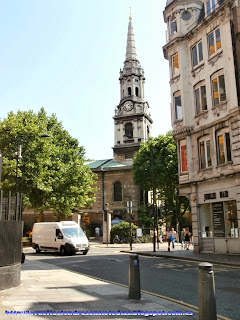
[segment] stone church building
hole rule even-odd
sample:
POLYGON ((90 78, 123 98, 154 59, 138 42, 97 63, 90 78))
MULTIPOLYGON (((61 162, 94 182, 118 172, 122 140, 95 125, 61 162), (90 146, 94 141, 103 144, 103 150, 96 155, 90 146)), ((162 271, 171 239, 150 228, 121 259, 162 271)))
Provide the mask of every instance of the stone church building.
POLYGON ((82 217, 83 222, 90 223, 99 223, 101 226, 103 219, 103 212, 107 202, 112 218, 118 217, 123 220, 128 221, 129 217, 127 211, 127 201, 132 201, 132 205, 134 216, 134 222, 138 221, 137 212, 138 208, 143 201, 143 194, 133 182, 132 171, 133 156, 139 149, 141 142, 145 141, 151 136, 152 122, 153 122, 149 113, 149 106, 145 98, 144 86, 145 82, 144 71, 137 57, 132 20, 131 16, 129 20, 126 53, 123 69, 120 70, 120 101, 115 110, 114 118, 114 136, 113 159, 98 160, 88 163, 89 167, 98 176, 97 185, 98 191, 96 195, 96 202, 89 208, 83 210, 87 217, 82 217))

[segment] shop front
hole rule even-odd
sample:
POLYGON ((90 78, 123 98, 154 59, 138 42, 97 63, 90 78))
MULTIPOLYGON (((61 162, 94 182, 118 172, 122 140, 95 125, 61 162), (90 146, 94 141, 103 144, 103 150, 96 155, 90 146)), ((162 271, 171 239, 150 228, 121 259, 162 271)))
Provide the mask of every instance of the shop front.
POLYGON ((199 205, 200 215, 200 223, 201 245, 200 252, 208 252, 231 253, 239 253, 239 229, 237 215, 237 205, 236 201, 222 201, 220 202, 216 202, 203 204, 199 205))

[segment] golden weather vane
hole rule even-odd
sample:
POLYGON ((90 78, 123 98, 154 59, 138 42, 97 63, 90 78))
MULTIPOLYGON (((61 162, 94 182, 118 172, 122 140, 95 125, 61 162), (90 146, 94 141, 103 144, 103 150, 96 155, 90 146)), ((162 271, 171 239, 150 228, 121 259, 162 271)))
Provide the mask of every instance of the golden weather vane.
POLYGON ((129 20, 132 20, 132 10, 130 6, 130 13, 129 20))

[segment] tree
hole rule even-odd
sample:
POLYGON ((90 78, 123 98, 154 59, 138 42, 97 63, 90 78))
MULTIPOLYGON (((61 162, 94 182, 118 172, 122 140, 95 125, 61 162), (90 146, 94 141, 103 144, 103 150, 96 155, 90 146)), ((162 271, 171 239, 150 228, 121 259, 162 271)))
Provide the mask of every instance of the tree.
MULTIPOLYGON (((95 182, 96 178, 87 165, 84 165, 84 157, 85 151, 83 147, 79 145, 78 140, 71 137, 54 115, 48 116, 43 108, 36 114, 31 111, 18 111, 17 114, 10 112, 7 118, 0 122, 0 150, 3 156, 2 171, 2 188, 5 193, 9 191, 16 192, 16 191, 25 194, 24 205, 35 209, 40 212, 46 209, 53 209, 59 218, 71 214, 72 210, 92 204, 94 197, 95 190, 92 186, 95 182), (19 158, 18 169, 17 172, 16 159, 17 145, 21 145, 21 153, 22 159, 19 158), (51 137, 44 139, 40 137, 46 133, 51 137)), ((20 150, 18 150, 18 156, 20 156, 20 150)))
POLYGON ((171 132, 167 132, 166 136, 162 135, 156 138, 151 138, 146 142, 142 143, 133 163, 133 175, 134 183, 139 186, 142 190, 149 191, 155 189, 157 190, 157 199, 161 200, 161 209, 165 216, 171 216, 171 222, 173 226, 176 226, 177 222, 181 224, 183 215, 189 207, 188 198, 179 196, 179 192, 176 186, 178 185, 178 170, 177 147, 171 132))

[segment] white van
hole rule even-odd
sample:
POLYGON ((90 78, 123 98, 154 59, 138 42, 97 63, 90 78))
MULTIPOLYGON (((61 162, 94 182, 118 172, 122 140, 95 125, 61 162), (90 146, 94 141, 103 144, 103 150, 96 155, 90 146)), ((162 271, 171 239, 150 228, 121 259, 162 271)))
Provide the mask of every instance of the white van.
POLYGON ((49 222, 35 223, 33 227, 32 234, 32 246, 36 251, 36 253, 46 250, 59 252, 62 254, 72 254, 81 251, 85 256, 89 249, 89 245, 88 240, 86 236, 83 231, 76 222, 72 221, 63 221, 61 222, 49 222))

